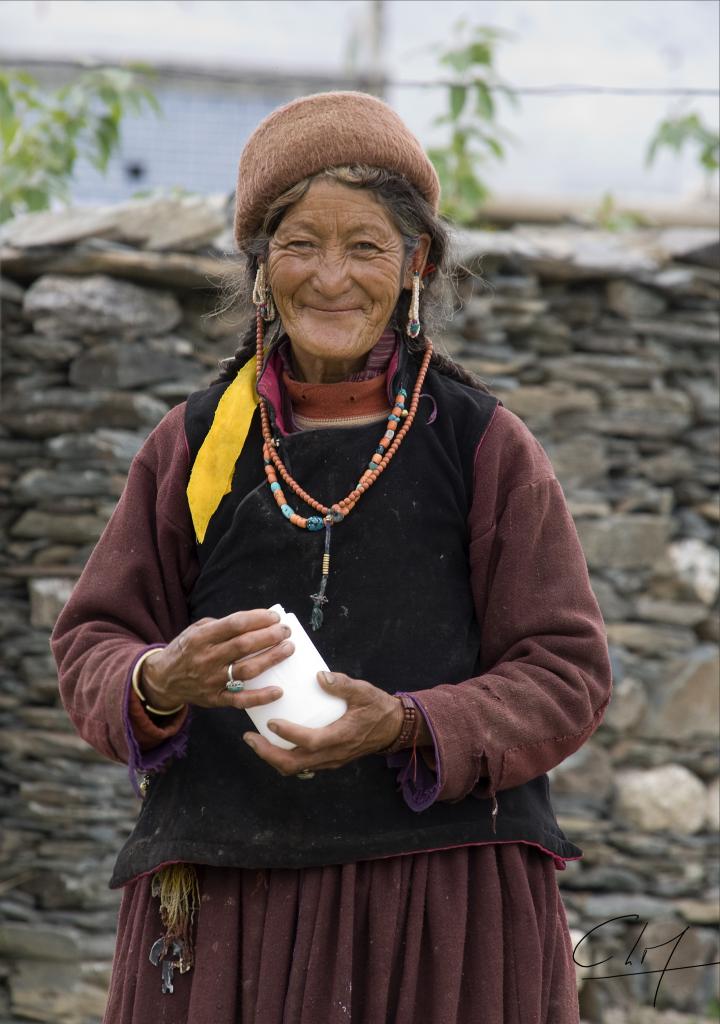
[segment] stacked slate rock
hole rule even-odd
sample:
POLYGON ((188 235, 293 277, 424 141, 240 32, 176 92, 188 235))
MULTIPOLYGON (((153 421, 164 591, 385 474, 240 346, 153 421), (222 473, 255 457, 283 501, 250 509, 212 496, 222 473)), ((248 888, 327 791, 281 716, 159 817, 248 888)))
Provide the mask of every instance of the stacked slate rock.
MULTIPOLYGON (((578 975, 583 1019, 623 1024, 710 1019, 719 984, 716 965, 658 973, 672 955, 669 968, 718 961, 718 750, 718 243, 713 230, 602 232, 572 226, 535 228, 519 225, 510 231, 466 232, 457 238, 460 309, 435 342, 483 379, 538 437, 554 462, 577 526, 608 632, 614 668, 614 695, 601 729, 581 749, 550 773, 553 799, 561 825, 586 855, 557 876, 577 947, 578 975)), ((76 736, 58 700, 56 675, 48 644, 49 631, 117 501, 133 456, 167 410, 215 377, 218 360, 233 353, 247 312, 231 304, 218 314, 221 285, 234 273, 228 207, 218 199, 186 198, 138 201, 111 208, 31 215, 7 224, 0 235, 2 323, 2 408, 0 412, 0 770, 0 1024, 32 1020, 57 1024, 93 1024, 102 1014, 113 946, 118 895, 107 888, 112 862, 139 809, 124 767, 102 760, 76 736)))

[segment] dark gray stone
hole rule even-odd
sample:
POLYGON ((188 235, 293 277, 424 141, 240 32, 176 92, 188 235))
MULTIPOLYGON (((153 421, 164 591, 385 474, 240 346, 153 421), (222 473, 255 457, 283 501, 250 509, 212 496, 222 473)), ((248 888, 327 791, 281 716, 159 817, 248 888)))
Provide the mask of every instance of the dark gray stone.
POLYGON ((586 425, 603 433, 629 437, 649 437, 674 438, 692 425, 692 405, 688 395, 677 389, 667 389, 655 391, 617 389, 609 393, 607 410, 588 417, 586 425))
POLYGON ((664 367, 660 362, 652 358, 641 358, 630 356, 595 354, 588 353, 583 355, 570 355, 563 358, 546 360, 544 365, 552 378, 582 385, 622 387, 649 386, 654 381, 662 381, 664 367))
POLYGON ((79 933, 71 928, 30 927, 17 923, 0 923, 0 953, 7 958, 29 960, 46 960, 56 962, 72 962, 76 960, 79 952, 79 933))
POLYGON ((55 458, 69 460, 76 460, 81 463, 91 462, 111 465, 128 466, 146 439, 143 434, 121 430, 100 429, 90 434, 67 434, 50 438, 46 443, 48 453, 55 458))
POLYGON ((18 283, 0 274, 0 303, 5 304, 22 305, 24 297, 25 291, 18 283))
POLYGON ((662 340, 675 345, 708 346, 716 349, 718 345, 718 335, 717 330, 698 326, 685 322, 680 313, 673 317, 667 316, 660 319, 641 319, 637 318, 630 321, 630 326, 634 332, 640 335, 662 340))
POLYGON ((578 750, 550 771, 549 776, 553 793, 568 795, 582 795, 588 805, 603 808, 612 791, 613 775, 611 759, 608 753, 598 744, 591 739, 578 750))
POLYGON ((81 387, 126 389, 147 386, 160 381, 179 378, 187 373, 189 364, 186 360, 150 348, 138 343, 111 342, 94 346, 75 359, 70 368, 70 383, 81 387))
POLYGON ((129 337, 161 333, 174 327, 181 320, 181 309, 173 293, 143 287, 101 274, 77 277, 48 274, 37 279, 25 293, 24 311, 42 333, 51 333, 59 327, 61 333, 85 331, 92 335, 120 332, 129 337))
POLYGON ((59 338, 50 338, 37 334, 19 336, 8 341, 7 346, 8 350, 18 356, 36 360, 41 363, 66 363, 76 357, 82 349, 82 345, 76 341, 59 338))
POLYGON ((652 565, 664 552, 671 528, 670 517, 639 515, 614 515, 603 520, 581 520, 576 524, 586 558, 590 565, 599 569, 613 568, 620 569, 632 569, 652 565))
POLYGON ((124 482, 121 478, 116 478, 104 473, 75 466, 72 472, 47 470, 38 468, 28 471, 18 478, 15 485, 15 497, 23 504, 64 496, 81 496, 112 495, 119 498, 124 482))
POLYGON ((606 293, 608 305, 611 310, 628 319, 635 317, 651 317, 659 315, 667 308, 667 302, 662 295, 631 280, 619 279, 608 282, 606 293))
POLYGON ((55 435, 74 432, 85 432, 93 427, 114 428, 130 430, 142 427, 153 428, 168 410, 167 404, 142 393, 118 393, 110 391, 90 391, 86 392, 70 389, 57 389, 52 391, 10 399, 5 405, 5 410, 0 416, 0 422, 21 435, 39 438, 49 438, 55 435))
POLYGON ((19 537, 32 537, 48 538, 59 541, 73 542, 96 541, 100 536, 108 520, 92 515, 64 515, 32 509, 23 513, 11 528, 11 535, 19 537))
POLYGON ((717 649, 711 644, 696 648, 680 659, 674 660, 667 665, 664 680, 655 692, 655 699, 651 712, 640 725, 639 735, 652 738, 670 738, 687 743, 700 737, 716 737, 720 731, 720 690, 717 683, 720 678, 720 666, 717 649))

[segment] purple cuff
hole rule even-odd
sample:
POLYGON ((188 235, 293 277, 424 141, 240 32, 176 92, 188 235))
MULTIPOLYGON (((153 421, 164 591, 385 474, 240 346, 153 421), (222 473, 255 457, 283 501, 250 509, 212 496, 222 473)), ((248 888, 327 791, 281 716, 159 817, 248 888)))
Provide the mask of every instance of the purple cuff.
POLYGON ((406 803, 412 810, 419 812, 426 809, 434 803, 442 787, 442 772, 437 741, 431 724, 423 709, 411 694, 396 692, 395 696, 408 696, 413 702, 419 714, 421 714, 427 725, 433 741, 436 770, 434 771, 428 767, 423 757, 416 752, 414 758, 412 749, 406 749, 386 756, 387 767, 399 769, 397 779, 406 803))
POLYGON ((132 662, 126 680, 123 702, 123 721, 127 745, 129 753, 128 764, 129 777, 136 795, 141 796, 137 774, 156 771, 174 757, 182 756, 186 753, 192 709, 188 708, 188 714, 179 731, 150 750, 142 751, 133 730, 129 712, 129 705, 133 671, 140 657, 150 650, 164 648, 166 644, 152 644, 142 649, 132 662))

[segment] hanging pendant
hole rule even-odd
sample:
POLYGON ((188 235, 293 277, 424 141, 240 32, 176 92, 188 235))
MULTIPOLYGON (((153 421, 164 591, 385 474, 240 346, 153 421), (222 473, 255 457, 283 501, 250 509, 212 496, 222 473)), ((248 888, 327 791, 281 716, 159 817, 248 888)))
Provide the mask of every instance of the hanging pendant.
POLYGON ((324 617, 322 606, 328 603, 328 599, 325 595, 329 576, 331 532, 333 521, 333 517, 329 515, 324 518, 325 534, 325 542, 322 563, 322 576, 319 590, 316 594, 310 595, 313 605, 311 617, 311 628, 316 632, 322 625, 324 617))

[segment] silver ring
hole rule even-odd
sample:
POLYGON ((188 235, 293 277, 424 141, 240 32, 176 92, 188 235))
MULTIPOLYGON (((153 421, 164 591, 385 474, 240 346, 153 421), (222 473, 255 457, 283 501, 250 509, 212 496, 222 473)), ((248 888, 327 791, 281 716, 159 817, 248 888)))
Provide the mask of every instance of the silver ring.
POLYGON ((309 769, 301 769, 296 775, 297 778, 303 780, 307 780, 311 779, 315 777, 315 773, 309 769))
POLYGON ((225 689, 230 692, 241 692, 244 688, 244 682, 240 680, 235 680, 232 673, 233 671, 233 663, 228 664, 227 673, 228 680, 226 684, 225 689))

